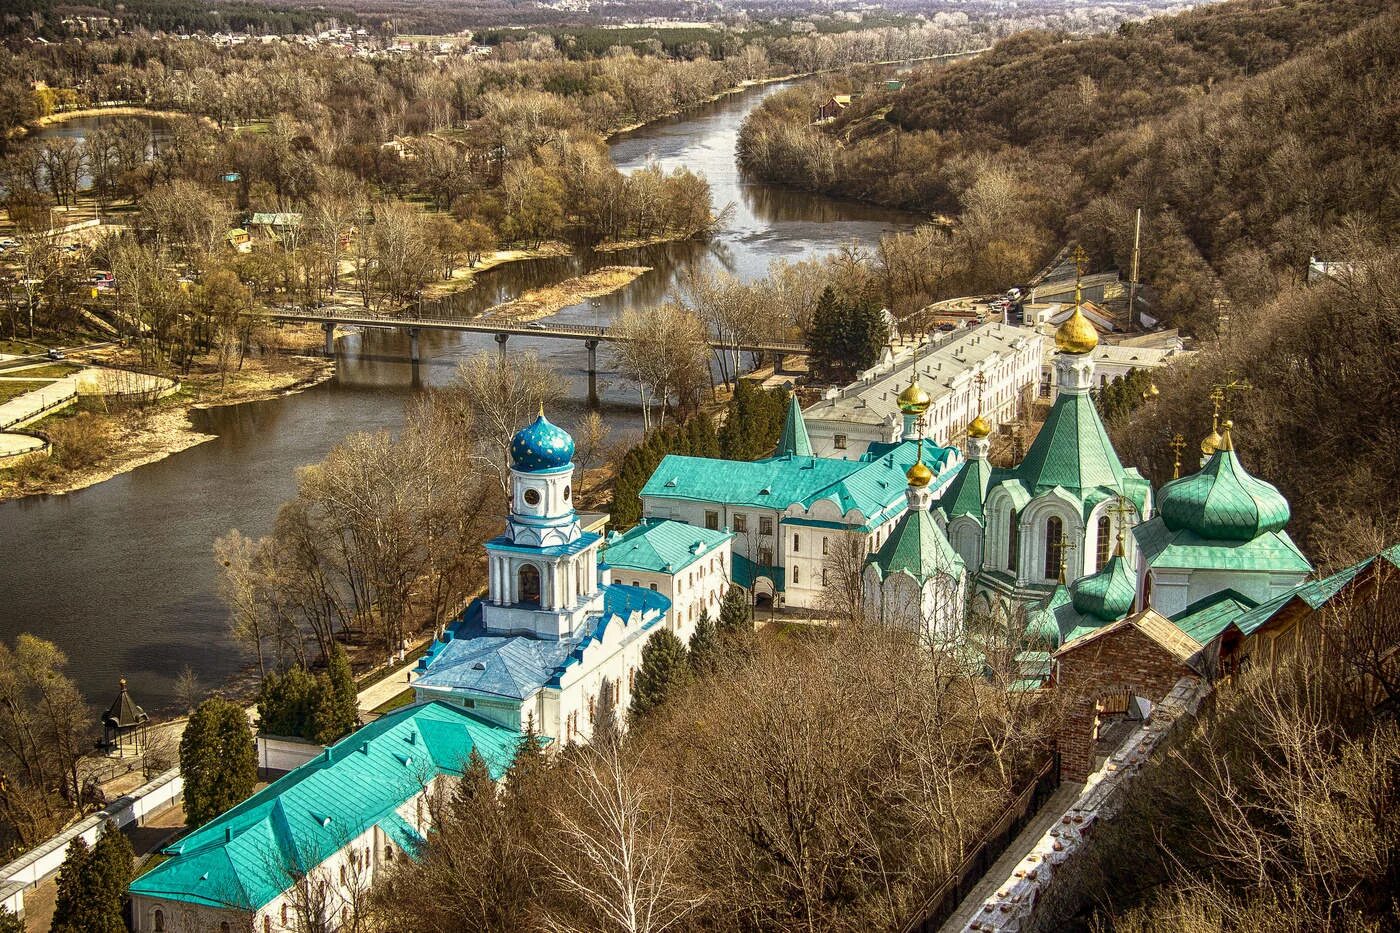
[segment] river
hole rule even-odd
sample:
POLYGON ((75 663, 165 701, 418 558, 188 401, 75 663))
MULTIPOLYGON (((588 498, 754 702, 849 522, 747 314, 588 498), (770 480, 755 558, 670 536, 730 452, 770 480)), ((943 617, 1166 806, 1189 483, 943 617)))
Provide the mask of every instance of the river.
MULTIPOLYGON (((418 374, 406 361, 406 340, 397 333, 375 331, 340 340, 335 378, 306 392, 282 398, 192 413, 195 425, 217 439, 70 495, 21 499, 0 505, 0 638, 31 632, 55 642, 69 657, 69 671, 93 705, 106 706, 124 675, 136 700, 152 712, 172 706, 175 679, 187 664, 206 688, 220 684, 247 663, 227 633, 227 613, 217 596, 218 577, 211 550, 213 540, 234 527, 253 537, 268 533, 278 506, 293 494, 296 468, 316 462, 350 432, 399 428, 405 401, 421 386, 447 383, 460 360, 495 345, 489 335, 424 332, 418 374)), ((624 172, 654 162, 668 169, 684 164, 710 181, 716 209, 733 205, 725 227, 708 243, 670 244, 621 253, 514 263, 483 273, 463 301, 478 308, 601 264, 651 265, 652 270, 616 294, 565 309, 557 319, 584 323, 605 322, 624 308, 660 301, 695 263, 716 262, 747 280, 763 275, 772 259, 818 256, 854 240, 871 244, 881 233, 913 222, 907 214, 749 183, 739 175, 734 158, 738 130, 746 114, 781 86, 767 84, 615 137, 611 145, 612 158, 624 172)), ((587 353, 580 342, 511 337, 510 348, 536 350, 572 381, 573 400, 551 413, 567 426, 583 412, 587 353)), ((599 377, 603 412, 617 436, 638 426, 632 385, 599 377)), ((48 128, 74 136, 74 126, 48 128)))

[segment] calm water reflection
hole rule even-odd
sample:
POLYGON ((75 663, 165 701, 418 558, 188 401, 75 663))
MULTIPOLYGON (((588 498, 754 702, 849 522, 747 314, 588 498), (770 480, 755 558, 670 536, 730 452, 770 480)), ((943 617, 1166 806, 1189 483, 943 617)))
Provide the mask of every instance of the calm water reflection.
MULTIPOLYGON (((396 333, 373 331, 340 342, 337 377, 322 386, 287 398, 194 413, 194 421, 217 439, 73 495, 0 504, 0 638, 28 631, 56 641, 69 655, 71 671, 94 704, 106 704, 124 674, 149 711, 170 705, 174 678, 187 663, 207 686, 218 683, 245 663, 228 637, 211 550, 213 540, 234 527, 253 537, 267 532, 278 506, 293 493, 297 468, 317 461, 349 432, 400 427, 404 403, 420 385, 443 385, 464 358, 495 346, 490 336, 423 333, 424 362, 416 374, 404 359, 407 342, 396 333)), ((907 215, 746 183, 735 169, 734 148, 741 119, 776 85, 723 99, 702 109, 620 137, 612 144, 613 159, 626 171, 654 161, 666 168, 685 165, 709 178, 717 208, 734 205, 727 228, 710 243, 671 244, 623 253, 512 264, 484 274, 460 303, 479 308, 596 266, 623 263, 654 268, 621 292, 563 310, 561 319, 585 323, 605 322, 624 307, 660 301, 695 262, 717 262, 747 280, 762 275, 771 260, 821 254, 855 239, 867 242, 913 219, 907 215)), ((581 343, 512 337, 510 348, 538 350, 572 382, 574 400, 554 414, 568 426, 581 414, 586 383, 586 352, 581 343)), ((631 385, 602 377, 604 412, 617 433, 637 425, 631 385)), ((81 126, 68 125, 64 135, 80 135, 81 126)))

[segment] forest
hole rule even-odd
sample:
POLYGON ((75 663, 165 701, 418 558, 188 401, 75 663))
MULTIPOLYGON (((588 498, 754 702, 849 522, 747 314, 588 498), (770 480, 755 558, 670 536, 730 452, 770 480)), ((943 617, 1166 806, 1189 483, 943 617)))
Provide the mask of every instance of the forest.
MULTIPOLYGON (((1124 23, 1115 34, 1080 38, 1049 31, 1021 33, 968 61, 918 70, 900 91, 868 91, 830 124, 811 123, 818 101, 849 86, 804 87, 770 99, 746 124, 740 144, 744 165, 770 181, 946 215, 963 221, 994 189, 998 199, 1015 203, 1019 225, 1003 239, 1006 246, 1028 256, 1018 275, 1030 275, 1050 244, 1076 237, 1105 265, 1127 266, 1134 207, 1144 209, 1143 280, 1152 287, 1156 315, 1192 335, 1213 336, 1218 298, 1241 304, 1272 295, 1282 280, 1300 281, 1309 256, 1325 250, 1329 233, 1345 224, 1371 224, 1379 237, 1395 229, 1392 187, 1397 169, 1395 65, 1400 21, 1394 4, 1382 0, 1300 1, 1279 4, 1225 3, 1140 23, 1124 23)), ((1015 281, 984 279, 977 286, 1001 290, 1015 281)))

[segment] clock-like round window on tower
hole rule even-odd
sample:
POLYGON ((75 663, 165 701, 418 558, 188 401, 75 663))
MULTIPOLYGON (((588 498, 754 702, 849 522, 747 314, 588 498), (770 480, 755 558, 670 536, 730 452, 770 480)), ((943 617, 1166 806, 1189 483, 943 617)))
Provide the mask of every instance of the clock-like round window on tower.
POLYGON ((526 503, 531 506, 537 506, 540 501, 540 495, 538 491, 534 489, 526 489, 523 494, 523 498, 526 503))
POLYGON ((565 501, 569 501, 571 494, 571 490, 570 486, 566 485, 563 490, 563 498, 565 501))

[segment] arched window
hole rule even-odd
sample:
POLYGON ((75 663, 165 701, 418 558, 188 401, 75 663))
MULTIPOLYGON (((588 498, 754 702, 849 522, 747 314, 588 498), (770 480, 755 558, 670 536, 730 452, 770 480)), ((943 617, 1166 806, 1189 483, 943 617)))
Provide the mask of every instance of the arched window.
POLYGON ((1052 516, 1047 519, 1045 530, 1045 553, 1044 576, 1049 579, 1058 579, 1063 551, 1062 539, 1063 535, 1063 525, 1060 517, 1052 516))
POLYGON ((1096 569, 1101 570, 1109 560, 1110 551, 1111 521, 1108 515, 1104 515, 1099 518, 1097 525, 1096 560, 1096 569))
POLYGON ((384 847, 384 860, 386 863, 394 861, 394 848, 391 844, 386 843, 384 847))
POLYGON ((517 602, 521 604, 539 608, 541 604, 541 583, 539 570, 531 564, 523 564, 518 570, 518 585, 517 602))
POLYGON ((230 923, 227 921, 222 921, 220 924, 220 933, 230 933, 231 929, 230 923))
POLYGON ((1019 556, 1019 516, 1017 510, 1013 508, 1010 512, 1008 532, 1008 550, 1007 569, 1013 572, 1017 572, 1019 556))
POLYGON ((156 933, 164 933, 165 929, 165 923, 164 914, 161 909, 156 909, 153 914, 153 928, 156 933))

